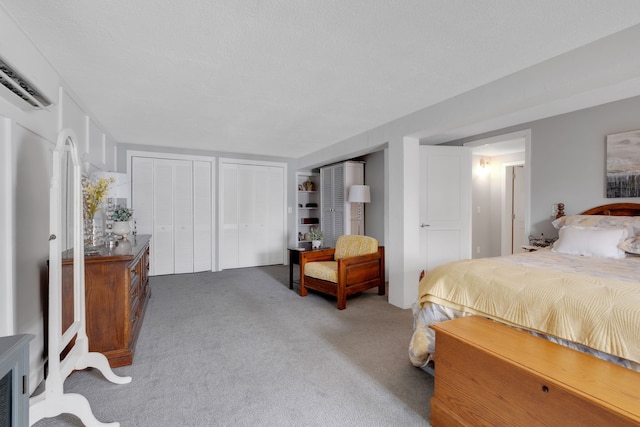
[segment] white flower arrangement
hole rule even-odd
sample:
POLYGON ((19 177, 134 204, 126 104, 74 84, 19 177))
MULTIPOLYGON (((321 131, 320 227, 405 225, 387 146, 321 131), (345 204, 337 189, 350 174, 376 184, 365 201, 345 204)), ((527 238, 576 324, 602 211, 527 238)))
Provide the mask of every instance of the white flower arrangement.
POLYGON ((133 209, 130 209, 126 207, 119 205, 117 205, 114 209, 112 214, 111 215, 110 219, 117 222, 120 221, 129 221, 131 218, 133 214, 133 209))

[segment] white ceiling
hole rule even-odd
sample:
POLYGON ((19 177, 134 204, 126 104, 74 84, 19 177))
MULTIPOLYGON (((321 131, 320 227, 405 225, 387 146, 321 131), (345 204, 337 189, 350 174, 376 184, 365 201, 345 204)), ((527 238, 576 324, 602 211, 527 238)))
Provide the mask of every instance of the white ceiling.
POLYGON ((52 1, 30 0, 0 0, 0 4, 9 12, 94 115, 118 142, 291 157, 297 158, 360 133, 640 23, 640 2, 636 0, 445 0, 166 0, 52 1))

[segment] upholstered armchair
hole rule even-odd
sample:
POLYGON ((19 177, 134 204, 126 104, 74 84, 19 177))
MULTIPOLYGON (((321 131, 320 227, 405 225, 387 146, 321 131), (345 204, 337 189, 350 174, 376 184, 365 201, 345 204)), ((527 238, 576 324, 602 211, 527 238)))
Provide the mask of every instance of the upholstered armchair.
POLYGON ((307 289, 311 289, 337 297, 337 308, 341 310, 346 308, 346 300, 347 296, 378 286, 378 295, 385 295, 385 272, 384 247, 378 245, 378 241, 372 237, 356 235, 345 235, 339 237, 334 248, 300 252, 300 296, 307 296, 307 289))

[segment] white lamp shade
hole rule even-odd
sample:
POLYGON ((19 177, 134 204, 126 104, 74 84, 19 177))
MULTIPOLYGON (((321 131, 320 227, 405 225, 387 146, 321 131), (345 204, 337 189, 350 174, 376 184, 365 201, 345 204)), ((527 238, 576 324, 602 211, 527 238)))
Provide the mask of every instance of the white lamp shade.
POLYGON ((349 202, 369 203, 371 201, 370 194, 370 187, 367 185, 352 185, 349 190, 348 201, 349 202))

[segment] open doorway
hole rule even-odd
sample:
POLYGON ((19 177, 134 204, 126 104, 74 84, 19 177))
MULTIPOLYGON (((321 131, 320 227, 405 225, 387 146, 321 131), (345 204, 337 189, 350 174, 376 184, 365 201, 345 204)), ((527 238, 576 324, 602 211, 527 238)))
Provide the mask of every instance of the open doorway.
POLYGON ((523 246, 528 245, 525 228, 524 179, 525 166, 522 162, 515 164, 505 164, 504 182, 505 190, 505 211, 503 215, 505 225, 504 229, 506 234, 505 237, 506 247, 504 252, 511 254, 525 252, 523 246))
POLYGON ((472 220, 472 239, 473 257, 476 258, 505 255, 522 251, 522 246, 527 244, 527 236, 529 228, 529 208, 530 170, 528 166, 529 158, 530 130, 525 130, 470 142, 464 145, 471 148, 473 169, 472 192, 473 215, 472 220))

